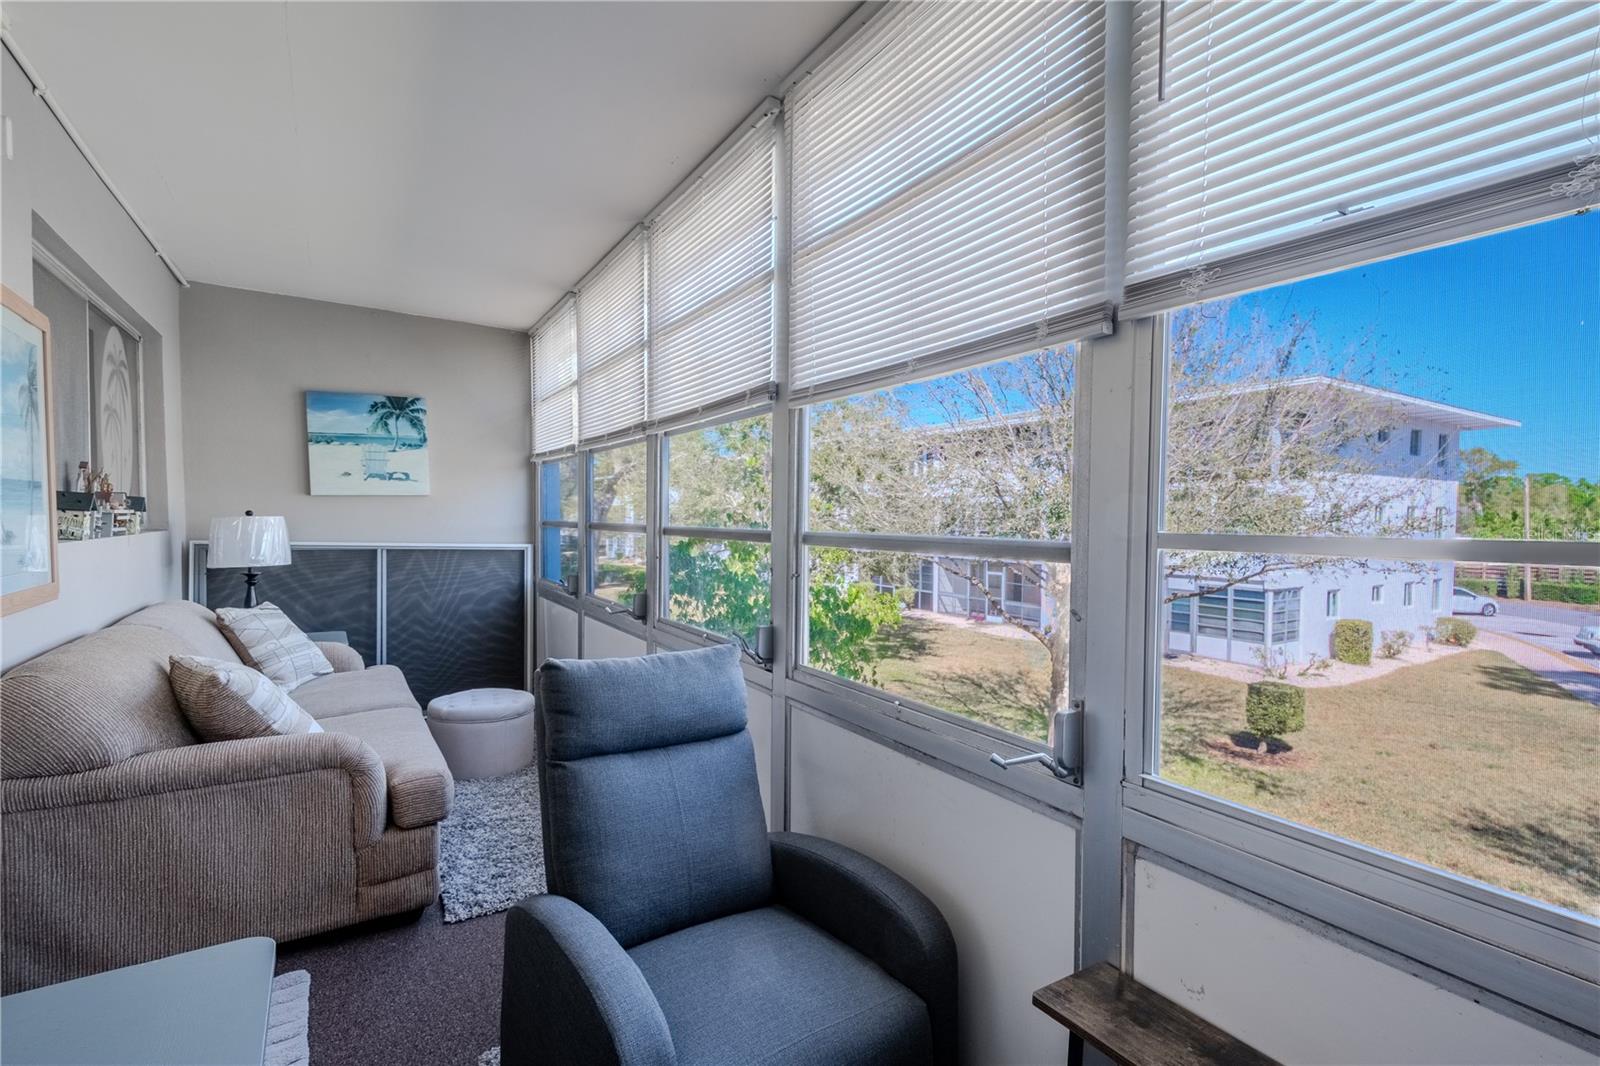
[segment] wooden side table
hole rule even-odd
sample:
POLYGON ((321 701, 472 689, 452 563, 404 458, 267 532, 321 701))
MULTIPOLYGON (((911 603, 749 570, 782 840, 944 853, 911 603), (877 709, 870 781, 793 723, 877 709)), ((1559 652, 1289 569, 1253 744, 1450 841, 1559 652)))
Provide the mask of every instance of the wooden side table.
POLYGON ((259 1066, 263 1063, 276 948, 272 939, 254 936, 0 998, 0 1061, 36 1066, 163 1066, 174 1063, 204 1063, 219 1066, 259 1066))

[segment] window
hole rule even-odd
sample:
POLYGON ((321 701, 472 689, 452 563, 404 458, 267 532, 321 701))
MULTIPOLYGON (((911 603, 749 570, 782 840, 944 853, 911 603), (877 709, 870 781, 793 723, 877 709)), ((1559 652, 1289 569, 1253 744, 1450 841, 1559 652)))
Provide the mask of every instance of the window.
MULTIPOLYGON (((1600 806, 1600 740, 1582 687, 1475 616, 1471 627, 1452 623, 1443 591, 1458 584, 1457 566, 1479 575, 1473 541, 1493 542, 1515 576, 1525 517, 1531 538, 1570 544, 1569 577, 1595 580, 1591 542, 1600 535, 1600 512, 1587 508, 1586 487, 1600 481, 1600 289, 1600 219, 1581 214, 1360 267, 1360 284, 1335 274, 1176 312, 1169 317, 1166 470, 1157 565, 1169 584, 1200 588, 1191 654, 1164 657, 1157 671, 1158 775, 1169 782, 1277 816, 1287 833, 1296 823, 1574 911, 1600 916, 1600 885, 1583 873, 1600 854, 1591 814, 1600 806), (1286 585, 1323 589, 1325 618, 1298 628, 1298 644, 1251 672, 1238 644, 1257 638, 1259 591, 1286 585), (1372 431, 1403 409, 1450 421, 1460 435, 1461 475, 1377 451, 1372 431), (1249 680, 1269 676, 1303 689, 1305 726, 1283 736, 1249 736, 1244 703, 1249 680), (1542 325, 1515 343, 1532 379, 1563 382, 1562 392, 1506 387, 1499 353, 1466 354, 1470 336, 1499 335, 1507 313, 1542 325), (1395 649, 1407 633, 1410 646, 1360 662, 1340 661, 1340 587, 1366 584, 1368 601, 1345 617, 1370 623, 1373 640, 1395 649), (1406 521, 1428 521, 1442 536, 1425 539, 1379 521, 1340 528, 1330 497, 1345 515, 1417 508, 1406 521), (1416 296, 1446 275, 1457 288, 1441 309, 1416 296), (1440 376, 1430 361, 1440 349, 1464 353, 1440 376), (1381 351, 1362 352, 1357 332, 1387 337, 1381 351), (1419 582, 1430 590, 1431 615, 1414 615, 1419 582), (1524 468, 1545 471, 1527 480, 1531 510, 1523 515, 1524 468), (1288 341, 1284 330, 1307 320, 1318 324, 1288 341), (1347 538, 1333 554, 1324 544, 1334 534, 1347 538)), ((1412 429, 1409 452, 1420 453, 1422 429, 1412 429)), ((1166 642, 1179 646, 1178 626, 1168 625, 1166 642)), ((1268 599, 1276 649, 1277 603, 1268 599)))
POLYGON ((1391 430, 1386 427, 1377 429, 1376 438, 1379 444, 1386 443, 1390 440, 1391 434, 1391 430))
POLYGON ((541 545, 541 579, 562 586, 568 593, 577 594, 578 544, 579 495, 578 458, 573 456, 540 464, 539 481, 539 510, 541 545))
MULTIPOLYGON (((806 666, 1036 741, 1045 739, 1052 710, 1065 708, 1068 681, 1066 628, 1071 576, 1066 541, 1070 527, 1075 349, 1050 348, 928 380, 821 402, 806 409, 808 483, 806 549, 808 636, 806 666), (896 541, 894 550, 875 550, 874 540, 889 537, 896 541)), ((1179 608, 1172 625, 1188 618, 1179 608)))
POLYGON ((1448 435, 1444 433, 1440 433, 1437 437, 1436 462, 1441 467, 1447 465, 1448 455, 1448 435))
POLYGON ((595 596, 616 602, 630 602, 633 596, 646 591, 646 444, 642 441, 590 453, 589 582, 587 588, 595 596))
POLYGON ((772 419, 766 414, 667 435, 663 444, 667 473, 667 524, 664 530, 666 564, 664 618, 712 632, 753 641, 757 627, 771 623, 771 534, 770 527, 772 419))
POLYGON ((1301 589, 1279 589, 1272 592, 1272 641, 1274 645, 1292 644, 1298 642, 1300 634, 1300 609, 1301 589))

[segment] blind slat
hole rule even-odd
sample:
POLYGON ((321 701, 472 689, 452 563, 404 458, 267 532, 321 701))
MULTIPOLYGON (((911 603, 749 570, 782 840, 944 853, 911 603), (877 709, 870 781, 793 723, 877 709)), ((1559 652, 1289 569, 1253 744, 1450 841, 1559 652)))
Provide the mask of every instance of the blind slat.
POLYGON ((944 360, 953 352, 989 353, 997 343, 1046 332, 1078 316, 1090 321, 1106 301, 1104 220, 1104 10, 1099 4, 922 4, 891 6, 866 25, 792 94, 786 105, 793 157, 790 377, 795 397, 805 398, 846 379, 944 360))
POLYGON ((1407 244, 1403 224, 1384 227, 1384 246, 1394 255, 1435 241, 1442 222, 1427 206, 1495 186, 1508 189, 1508 206, 1525 213, 1530 205, 1517 181, 1594 154, 1580 122, 1600 25, 1600 5, 1580 2, 1472 2, 1432 4, 1356 0, 1335 4, 1306 2, 1254 5, 1188 2, 1143 5, 1135 24, 1133 96, 1130 124, 1127 277, 1131 305, 1145 313, 1223 291, 1204 284, 1214 273, 1268 285, 1316 272, 1351 253, 1341 230, 1358 224, 1371 231, 1367 214, 1416 215, 1415 238, 1407 244), (1160 42, 1165 9, 1165 70, 1160 42))

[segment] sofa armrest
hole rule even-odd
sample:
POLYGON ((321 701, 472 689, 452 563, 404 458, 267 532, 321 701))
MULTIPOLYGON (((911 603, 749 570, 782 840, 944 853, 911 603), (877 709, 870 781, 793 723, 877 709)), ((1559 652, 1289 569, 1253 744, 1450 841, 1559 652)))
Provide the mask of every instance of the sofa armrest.
POLYGON ((879 863, 841 844, 797 833, 770 833, 776 901, 871 959, 925 1002, 929 1014, 935 1063, 950 1064, 957 1062, 957 964, 955 943, 947 922, 932 901, 912 884, 879 863))
POLYGON ((4 811, 8 813, 113 802, 164 793, 183 792, 323 771, 338 771, 349 776, 352 800, 351 821, 354 848, 372 845, 383 833, 387 818, 387 790, 384 764, 375 752, 357 738, 340 733, 324 732, 197 744, 145 753, 101 769, 55 777, 11 779, 4 783, 4 811))
POLYGON ((315 645, 326 657, 336 673, 362 671, 365 667, 365 663, 360 653, 348 644, 330 641, 316 641, 315 645))
POLYGON ((583 1063, 587 1066, 672 1066, 677 1058, 666 1020, 641 971, 601 922, 578 904, 561 896, 534 894, 510 909, 506 918, 501 1017, 501 1061, 504 1066, 556 1063, 583 1063))

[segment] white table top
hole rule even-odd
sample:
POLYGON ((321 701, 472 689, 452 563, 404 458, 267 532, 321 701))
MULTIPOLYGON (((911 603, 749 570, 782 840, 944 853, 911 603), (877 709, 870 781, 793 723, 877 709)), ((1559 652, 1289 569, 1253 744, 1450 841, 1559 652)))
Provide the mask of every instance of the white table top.
POLYGON ((254 936, 0 998, 0 1060, 8 1065, 53 1066, 70 1063, 85 1066, 169 1066, 190 1063, 212 1066, 262 1066, 276 947, 270 938, 254 936))

